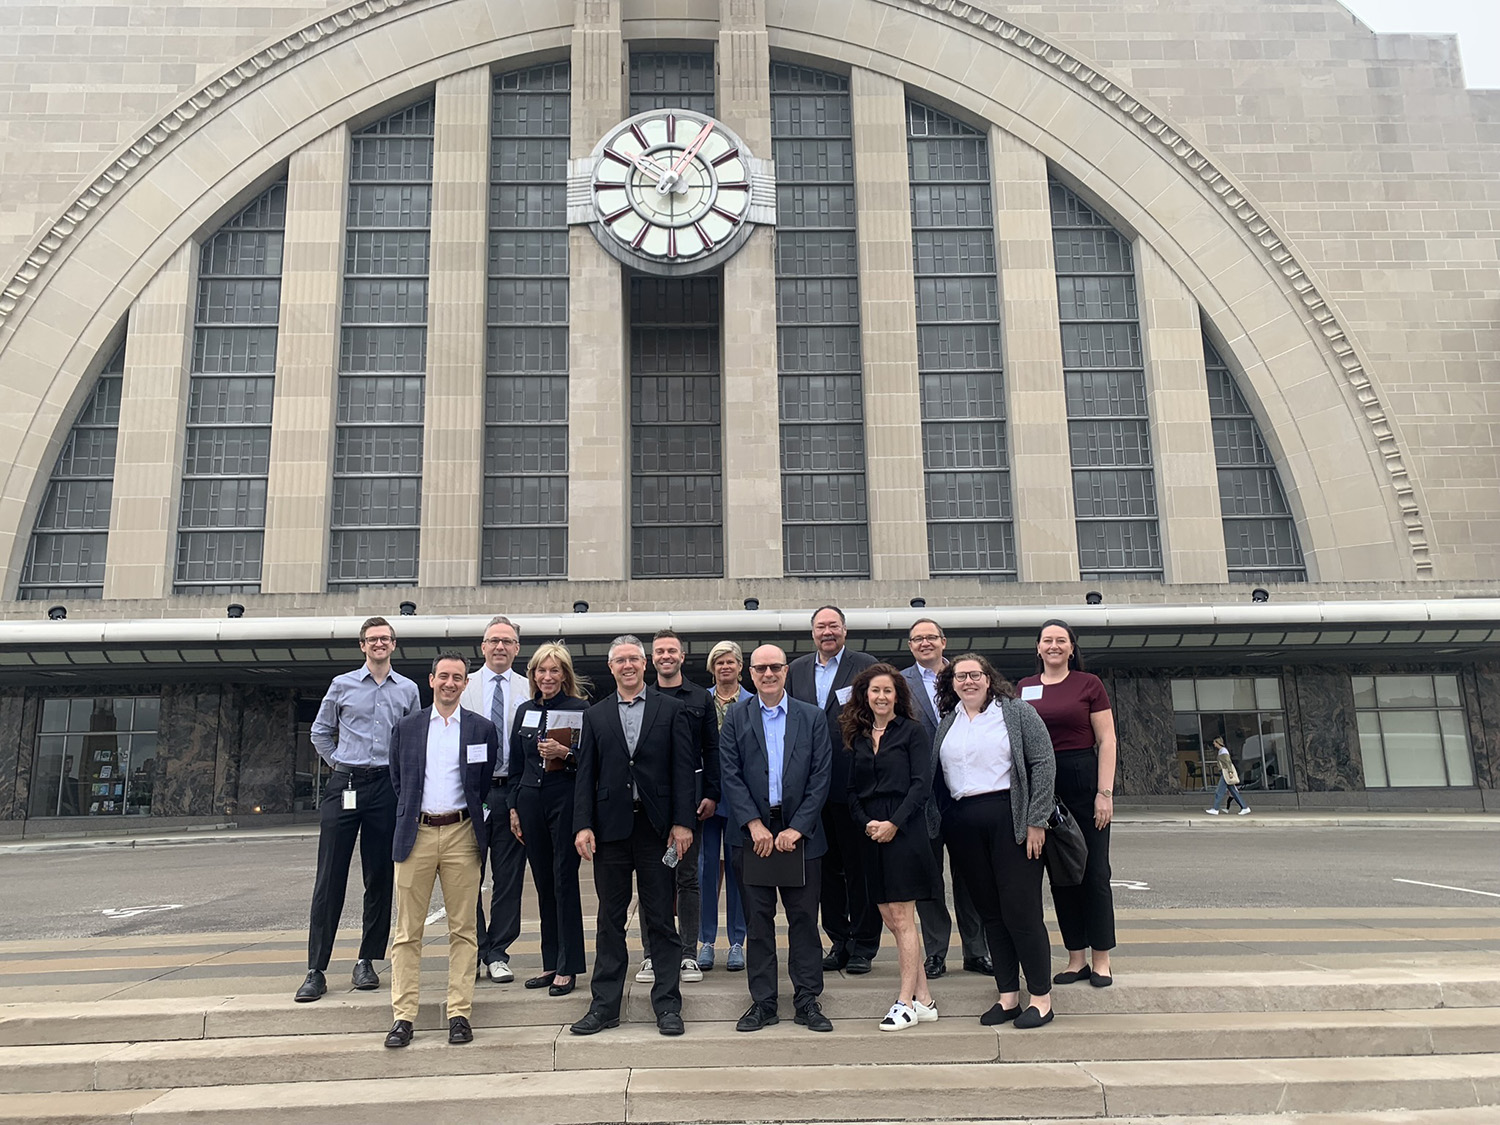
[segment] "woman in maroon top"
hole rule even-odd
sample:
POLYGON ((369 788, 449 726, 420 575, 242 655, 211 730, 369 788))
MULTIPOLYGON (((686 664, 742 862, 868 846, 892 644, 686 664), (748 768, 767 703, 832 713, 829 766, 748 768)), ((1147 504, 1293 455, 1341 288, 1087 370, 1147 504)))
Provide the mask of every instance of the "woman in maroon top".
POLYGON ((1050 620, 1043 625, 1037 645, 1039 674, 1019 681, 1020 697, 1034 707, 1046 724, 1057 759, 1056 795, 1077 820, 1089 850, 1083 882, 1078 887, 1051 887, 1059 926, 1068 954, 1067 968, 1053 977, 1057 985, 1086 980, 1098 988, 1112 985, 1110 954, 1116 943, 1109 857, 1109 831, 1113 810, 1112 792, 1116 761, 1116 735, 1110 700, 1099 678, 1083 670, 1074 630, 1061 620, 1050 620))

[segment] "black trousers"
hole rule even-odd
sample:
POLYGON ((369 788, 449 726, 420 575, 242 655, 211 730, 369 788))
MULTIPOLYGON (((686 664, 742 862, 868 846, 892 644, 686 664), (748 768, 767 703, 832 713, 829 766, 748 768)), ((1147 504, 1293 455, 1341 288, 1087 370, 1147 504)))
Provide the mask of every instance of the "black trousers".
POLYGON ((1056 797, 1069 809, 1080 828, 1088 848, 1088 856, 1083 881, 1075 887, 1052 887, 1052 897, 1064 946, 1071 952, 1089 948, 1104 951, 1112 950, 1116 944, 1115 923, 1109 854, 1110 828, 1098 829, 1094 823, 1094 803, 1097 792, 1097 752, 1092 749, 1057 752, 1056 797))
POLYGON ((487 825, 488 843, 481 855, 481 884, 486 864, 490 870, 492 883, 491 908, 487 918, 481 890, 476 911, 476 929, 479 964, 485 965, 498 960, 508 960, 510 946, 519 936, 521 925, 521 901, 526 863, 525 847, 511 831, 505 798, 508 782, 496 779, 488 799, 492 812, 487 825))
POLYGON ((340 769, 330 775, 319 807, 320 829, 316 873, 310 913, 308 968, 327 971, 346 897, 348 875, 357 838, 359 844, 364 886, 362 937, 358 957, 374 961, 386 957, 390 942, 394 872, 392 856, 396 803, 388 769, 340 769), (352 811, 343 808, 344 790, 354 789, 356 806, 352 811))
MULTIPOLYGON (((805 860, 806 877, 804 887, 769 887, 748 885, 744 880, 744 846, 733 847, 731 865, 740 884, 746 924, 746 964, 749 990, 753 1002, 777 1007, 779 971, 775 919, 778 894, 787 919, 789 976, 793 987, 794 1007, 799 1011, 820 997, 823 990, 822 946, 818 933, 817 914, 822 878, 822 858, 805 860)), ((768 825, 774 835, 784 826, 768 825)))
POLYGON ((847 804, 829 800, 822 809, 822 822, 828 850, 821 859, 822 873, 821 907, 822 925, 834 950, 846 950, 848 954, 873 958, 879 950, 882 932, 882 924, 878 907, 867 885, 862 855, 862 828, 854 823, 847 804))
MULTIPOLYGON (((703 821, 694 825, 693 842, 675 869, 675 912, 681 947, 681 959, 697 960, 697 936, 701 922, 701 895, 699 869, 699 859, 701 851, 703 821)), ((648 949, 647 921, 644 915, 640 918, 642 949, 648 949)))
POLYGON ((679 979, 681 946, 674 915, 675 873, 662 863, 668 839, 653 827, 645 811, 636 811, 631 836, 623 841, 597 843, 593 862, 595 887, 599 901, 594 969, 591 980, 592 1008, 610 1018, 619 1016, 628 961, 626 923, 631 897, 631 878, 633 873, 639 895, 639 912, 646 930, 647 952, 652 958, 655 977, 651 992, 653 1009, 657 1015, 682 1011, 679 979))
MULTIPOLYGON (((983 927, 957 862, 950 864, 954 908, 957 918, 963 958, 979 958, 988 954, 983 927)), ((944 897, 916 901, 916 910, 921 926, 925 955, 929 957, 936 955, 946 956, 951 943, 953 922, 944 897)), ((944 871, 944 845, 941 835, 931 840, 932 849, 939 873, 944 871)))
POLYGON ((574 799, 574 774, 570 771, 560 771, 545 776, 540 787, 522 786, 517 794, 516 805, 539 903, 542 968, 568 977, 586 972, 584 937, 579 880, 579 858, 574 843, 573 821, 574 799))
POLYGON ((1009 790, 960 799, 945 814, 942 828, 952 856, 965 878, 985 930, 998 992, 1017 992, 1024 970, 1028 994, 1045 996, 1051 990, 1050 943, 1043 914, 1041 892, 1044 860, 1027 858, 1024 843, 1016 843, 1009 790))

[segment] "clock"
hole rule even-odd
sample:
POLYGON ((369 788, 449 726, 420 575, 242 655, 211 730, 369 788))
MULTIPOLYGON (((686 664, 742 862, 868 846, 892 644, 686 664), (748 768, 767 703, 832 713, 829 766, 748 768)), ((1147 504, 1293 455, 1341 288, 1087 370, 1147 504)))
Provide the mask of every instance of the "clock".
POLYGON ((649 273, 673 275, 701 272, 721 264, 747 240, 754 223, 774 224, 774 181, 766 168, 726 126, 712 117, 683 109, 651 110, 631 117, 608 132, 587 160, 574 162, 570 171, 569 220, 588 222, 598 241, 618 260, 649 273))

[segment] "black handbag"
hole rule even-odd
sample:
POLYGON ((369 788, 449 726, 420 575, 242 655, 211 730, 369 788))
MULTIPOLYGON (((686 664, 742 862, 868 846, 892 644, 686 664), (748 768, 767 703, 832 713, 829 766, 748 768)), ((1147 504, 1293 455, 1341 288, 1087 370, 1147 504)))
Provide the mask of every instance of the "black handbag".
POLYGON ((1058 802, 1047 822, 1043 857, 1052 886, 1068 887, 1082 884, 1088 856, 1087 846, 1078 823, 1066 807, 1058 802))

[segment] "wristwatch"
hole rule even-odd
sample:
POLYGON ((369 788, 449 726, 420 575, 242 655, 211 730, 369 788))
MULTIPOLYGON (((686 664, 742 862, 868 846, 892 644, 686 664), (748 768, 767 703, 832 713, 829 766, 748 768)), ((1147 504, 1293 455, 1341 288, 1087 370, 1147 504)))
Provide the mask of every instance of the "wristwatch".
POLYGON ((1098 790, 1098 794, 1108 798, 1112 798, 1112 789, 1102 789, 1098 790))

